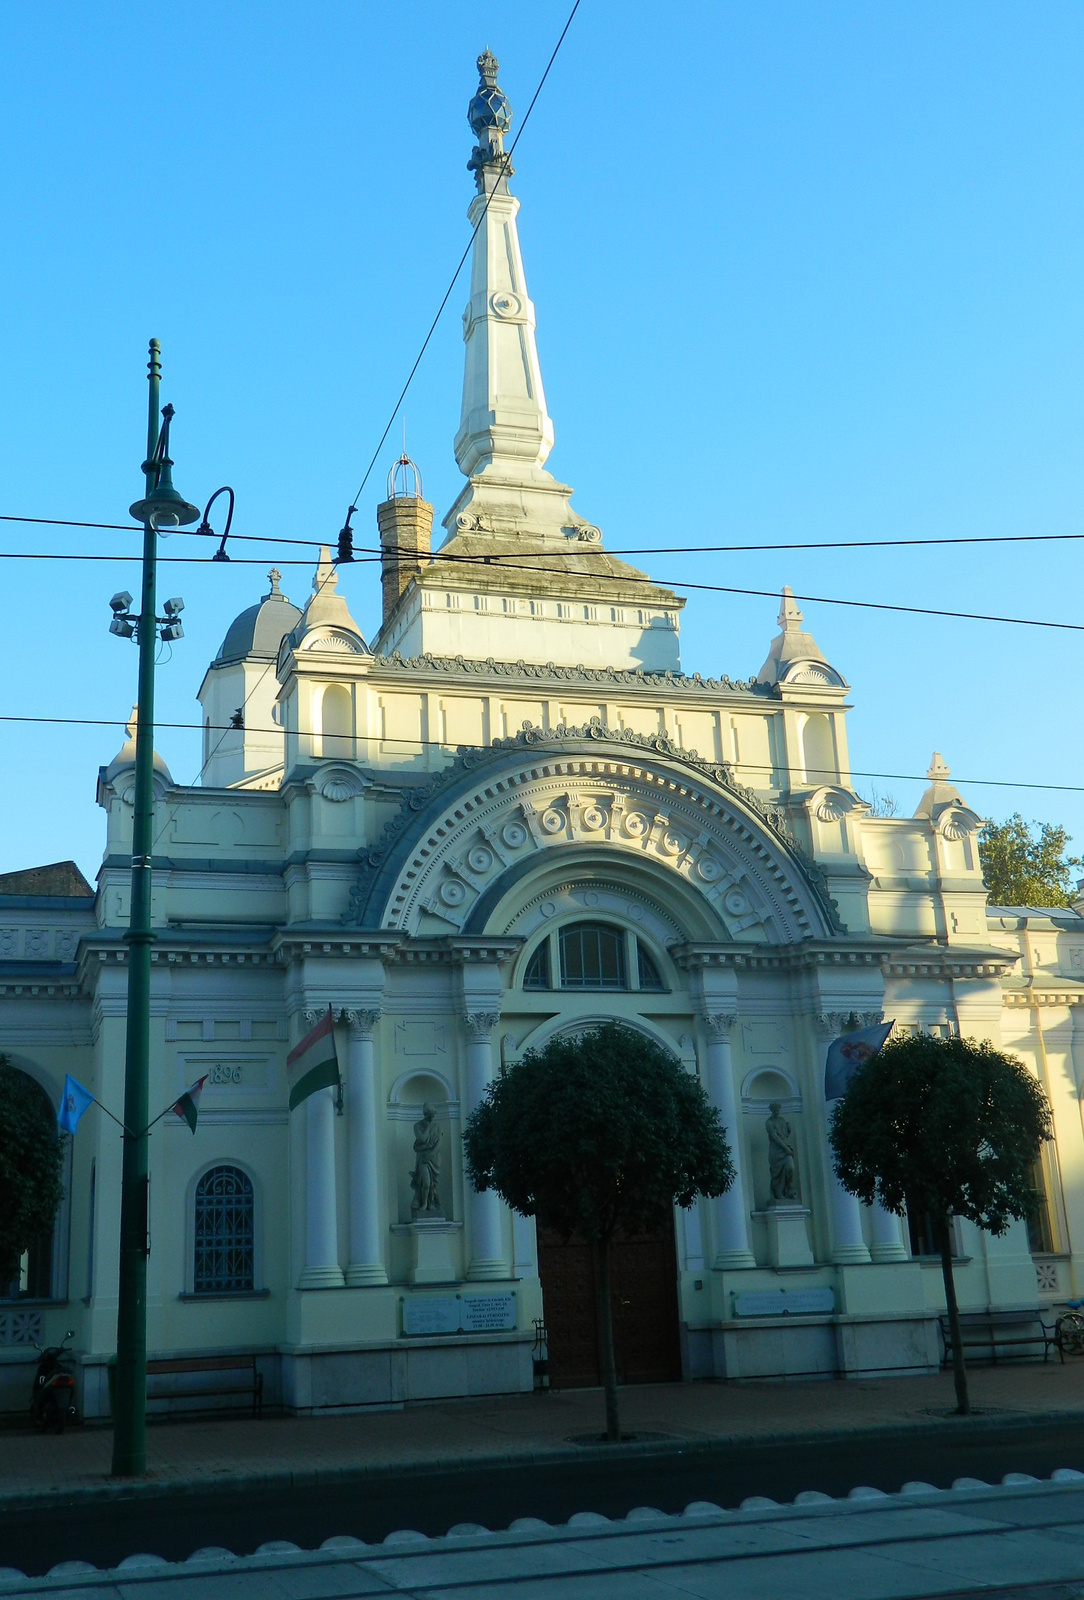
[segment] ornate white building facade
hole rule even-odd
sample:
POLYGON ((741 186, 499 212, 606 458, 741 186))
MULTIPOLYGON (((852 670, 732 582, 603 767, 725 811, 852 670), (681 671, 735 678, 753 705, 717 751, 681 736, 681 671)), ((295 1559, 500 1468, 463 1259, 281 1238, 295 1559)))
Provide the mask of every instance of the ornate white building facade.
MULTIPOLYGON (((875 817, 850 781, 846 681, 819 651, 787 593, 764 667, 747 680, 682 675, 677 645, 682 599, 611 555, 545 465, 553 443, 502 140, 510 116, 488 53, 471 111, 477 191, 462 417, 454 448, 466 481, 431 551, 432 508, 411 481, 379 507, 384 614, 378 638, 364 641, 326 557, 303 609, 272 590, 232 624, 199 692, 207 723, 204 782, 181 788, 159 762, 154 882, 151 1104, 208 1075, 197 1132, 168 1116, 151 1137, 148 1341, 152 1354, 256 1352, 272 1399, 301 1412, 530 1388, 536 1318, 547 1322, 556 1381, 593 1382, 589 1252, 551 1240, 464 1181, 458 1132, 496 1073, 559 1031, 614 1017, 644 1031, 699 1075, 728 1129, 738 1177, 730 1193, 675 1215, 672 1237, 627 1242, 619 1355, 627 1379, 924 1373, 938 1367, 942 1283, 921 1220, 865 1208, 837 1185, 828 1155, 823 1079, 826 1043, 854 1018, 991 1039, 1022 1054, 1052 1098, 1058 1139, 1044 1154, 1045 1216, 998 1239, 957 1227, 959 1293, 966 1309, 1052 1306, 1076 1290, 1070 1240, 1084 1236, 1083 1042, 1076 1021, 1084 989, 1084 920, 1076 913, 987 907, 975 841, 979 823, 936 756, 914 817, 875 817), (331 1005, 344 1083, 288 1112, 287 1052, 331 1005), (443 1134, 438 1206, 412 1211, 413 1125, 430 1104, 443 1134), (771 1204, 764 1120, 778 1100, 796 1143, 798 1199, 771 1204), (219 733, 240 705, 245 726, 219 733)), ((122 1106, 134 743, 129 739, 98 778, 108 837, 96 894, 47 873, 0 881, 0 1045, 56 1104, 67 1071, 113 1108, 122 1106)), ((0 1406, 25 1404, 29 1335, 75 1329, 85 1413, 103 1415, 116 1334, 120 1151, 116 1127, 93 1107, 69 1148, 68 1197, 52 1238, 30 1254, 0 1311, 0 1406)))

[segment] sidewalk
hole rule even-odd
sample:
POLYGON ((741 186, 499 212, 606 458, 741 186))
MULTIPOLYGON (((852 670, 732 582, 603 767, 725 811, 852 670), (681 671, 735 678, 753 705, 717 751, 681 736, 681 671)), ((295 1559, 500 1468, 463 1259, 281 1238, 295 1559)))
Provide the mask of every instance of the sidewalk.
MULTIPOLYGON (((270 1418, 254 1421, 240 1413, 189 1422, 159 1422, 148 1427, 148 1479, 137 1481, 151 1489, 318 1475, 419 1464, 428 1467, 535 1460, 578 1450, 578 1441, 599 1435, 603 1426, 602 1391, 590 1390, 439 1402, 396 1410, 322 1418, 270 1418)), ((654 1437, 653 1445, 765 1439, 943 1424, 955 1405, 951 1373, 928 1378, 778 1383, 698 1383, 625 1388, 621 1392, 623 1430, 654 1437)), ((112 1430, 75 1428, 59 1438, 19 1430, 0 1434, 0 1505, 60 1492, 94 1493, 122 1487, 109 1478, 112 1430)), ((980 1415, 1003 1425, 1046 1418, 1084 1418, 1084 1361, 977 1368, 971 1375, 972 1403, 980 1415)))

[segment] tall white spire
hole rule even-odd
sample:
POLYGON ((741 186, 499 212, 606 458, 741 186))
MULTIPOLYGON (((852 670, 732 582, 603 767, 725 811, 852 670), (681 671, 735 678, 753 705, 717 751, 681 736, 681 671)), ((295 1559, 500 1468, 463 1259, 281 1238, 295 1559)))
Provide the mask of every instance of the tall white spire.
POLYGON ((536 534, 567 534, 585 524, 569 507, 570 490, 543 468, 554 442, 554 428, 547 410, 537 348, 535 310, 528 293, 517 227, 519 203, 507 187, 512 170, 504 150, 504 137, 512 122, 511 106, 497 83, 498 62, 488 49, 478 58, 479 86, 468 107, 468 120, 478 142, 467 167, 475 173, 477 191, 467 214, 476 232, 473 245, 470 299, 463 316, 466 349, 461 420, 454 444, 457 463, 470 481, 458 499, 446 525, 453 532, 463 512, 481 515, 495 527, 504 521, 536 534))
POLYGON ((467 113, 478 142, 470 162, 478 189, 467 216, 478 230, 474 241, 470 300, 463 317, 466 352, 461 424, 454 443, 457 462, 466 476, 495 469, 518 476, 542 467, 554 443, 553 424, 547 412, 536 345, 534 307, 528 296, 516 221, 520 203, 507 188, 511 169, 502 142, 512 118, 511 107, 496 82, 498 62, 487 49, 477 60, 481 81, 467 113))

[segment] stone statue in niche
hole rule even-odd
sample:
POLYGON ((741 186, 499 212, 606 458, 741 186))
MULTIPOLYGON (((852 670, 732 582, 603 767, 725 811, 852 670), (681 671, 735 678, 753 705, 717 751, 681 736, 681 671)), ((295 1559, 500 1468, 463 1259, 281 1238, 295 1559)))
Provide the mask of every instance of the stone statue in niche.
POLYGON ((780 1101, 772 1101, 769 1105, 770 1114, 765 1124, 768 1140, 771 1203, 796 1203, 800 1200, 797 1184, 794 1138, 791 1123, 783 1116, 780 1101))
POLYGON ((439 1195, 442 1131, 436 1120, 436 1112, 430 1104, 424 1104, 422 1118, 413 1124, 415 1161, 411 1179, 413 1198, 411 1205, 412 1219, 421 1216, 444 1217, 439 1195))

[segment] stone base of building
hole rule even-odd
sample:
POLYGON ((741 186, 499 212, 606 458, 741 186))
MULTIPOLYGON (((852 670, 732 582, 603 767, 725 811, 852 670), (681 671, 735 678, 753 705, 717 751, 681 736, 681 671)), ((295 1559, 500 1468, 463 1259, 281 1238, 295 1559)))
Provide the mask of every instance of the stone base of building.
POLYGON ((684 1329, 684 1362, 686 1378, 739 1380, 898 1377, 934 1375, 940 1370, 941 1350, 936 1316, 888 1317, 837 1315, 794 1318, 751 1318, 717 1327, 684 1329))
MULTIPOLYGON (((529 1392, 533 1387, 532 1349, 534 1334, 520 1331, 506 1334, 417 1338, 385 1344, 291 1347, 255 1352, 262 1377, 265 1409, 299 1415, 331 1415, 371 1409, 392 1409, 418 1402, 529 1392)), ((110 1357, 85 1357, 77 1365, 77 1401, 83 1420, 105 1422, 110 1416, 108 1369, 110 1357)), ((196 1415, 216 1411, 245 1412, 237 1396, 157 1399, 150 1395, 148 1417, 196 1415)), ((28 1360, 11 1369, 17 1376, 0 1409, 18 1410, 28 1405, 35 1361, 28 1360)), ((206 1382, 197 1374, 192 1377, 193 1388, 206 1382)), ((183 1386, 183 1379, 171 1382, 171 1390, 183 1386)))

